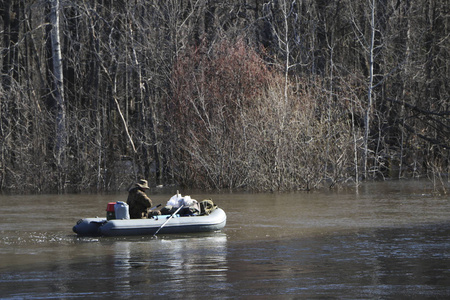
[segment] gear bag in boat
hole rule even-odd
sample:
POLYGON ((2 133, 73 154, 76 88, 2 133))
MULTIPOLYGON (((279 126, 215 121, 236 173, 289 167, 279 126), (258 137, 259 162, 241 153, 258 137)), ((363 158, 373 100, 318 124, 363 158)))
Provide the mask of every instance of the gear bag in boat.
POLYGON ((200 214, 203 215, 209 215, 212 211, 216 209, 217 207, 211 199, 205 199, 200 202, 200 214))

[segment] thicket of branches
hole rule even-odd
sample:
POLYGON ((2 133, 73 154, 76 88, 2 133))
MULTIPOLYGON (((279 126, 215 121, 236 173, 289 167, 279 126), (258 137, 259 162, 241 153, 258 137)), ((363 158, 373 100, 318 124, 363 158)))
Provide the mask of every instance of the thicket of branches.
POLYGON ((290 190, 332 186, 372 178, 428 176, 441 181, 449 171, 450 123, 449 93, 450 5, 446 0, 396 1, 392 0, 336 1, 305 0, 301 1, 213 1, 199 0, 131 1, 8 0, 0 2, 1 66, 0 102, 0 191, 24 191, 41 192, 56 191, 115 190, 125 188, 138 177, 145 177, 154 184, 174 184, 207 189, 290 190))

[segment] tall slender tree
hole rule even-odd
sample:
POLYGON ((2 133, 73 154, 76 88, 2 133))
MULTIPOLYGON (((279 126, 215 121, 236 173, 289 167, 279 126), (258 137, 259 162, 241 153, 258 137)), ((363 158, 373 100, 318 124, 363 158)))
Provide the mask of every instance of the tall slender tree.
POLYGON ((52 27, 50 32, 51 40, 51 50, 52 56, 54 85, 51 93, 56 101, 56 117, 55 121, 56 125, 56 130, 55 153, 56 165, 59 172, 59 188, 64 189, 66 167, 65 154, 67 141, 66 122, 66 109, 64 93, 64 80, 62 60, 60 36, 60 4, 59 0, 50 0, 50 22, 52 27))

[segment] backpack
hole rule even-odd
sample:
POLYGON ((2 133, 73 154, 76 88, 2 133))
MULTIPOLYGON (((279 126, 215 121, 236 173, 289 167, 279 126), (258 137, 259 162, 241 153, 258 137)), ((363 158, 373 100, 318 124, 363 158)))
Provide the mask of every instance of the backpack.
POLYGON ((214 210, 217 208, 217 204, 216 206, 211 199, 205 199, 200 202, 200 215, 208 215, 214 210))

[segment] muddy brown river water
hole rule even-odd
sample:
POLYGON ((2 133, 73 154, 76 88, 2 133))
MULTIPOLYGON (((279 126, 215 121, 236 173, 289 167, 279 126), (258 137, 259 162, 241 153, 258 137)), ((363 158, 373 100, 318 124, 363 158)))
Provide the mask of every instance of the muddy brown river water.
MULTIPOLYGON (((79 218, 104 216, 107 203, 111 201, 125 201, 126 193, 107 195, 52 195, 0 196, 0 299, 140 298, 199 299, 294 299, 450 299, 450 196, 434 194, 431 184, 425 181, 388 181, 367 183, 358 188, 341 191, 254 194, 250 193, 214 193, 196 192, 188 193, 195 199, 211 198, 227 212, 227 225, 221 232, 177 235, 162 235, 155 239, 149 237, 79 238, 71 230, 79 218)), ((165 203, 176 191, 168 189, 149 193, 154 203, 165 203)))

